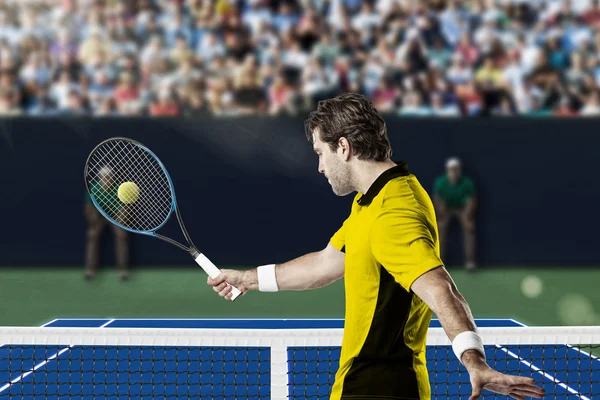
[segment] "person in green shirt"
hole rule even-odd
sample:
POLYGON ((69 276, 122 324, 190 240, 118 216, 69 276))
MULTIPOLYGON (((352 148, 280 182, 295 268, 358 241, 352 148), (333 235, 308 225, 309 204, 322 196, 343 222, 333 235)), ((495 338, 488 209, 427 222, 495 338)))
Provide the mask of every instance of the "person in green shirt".
MULTIPOLYGON (((86 249, 85 262, 86 262, 85 273, 85 278, 90 280, 95 278, 100 262, 99 248, 101 235, 107 225, 110 225, 115 236, 115 248, 117 264, 119 271, 120 279, 125 280, 129 278, 128 265, 128 238, 127 231, 111 223, 96 209, 88 192, 86 191, 85 215, 87 224, 86 249)), ((102 209, 112 217, 118 220, 121 209, 121 203, 117 195, 118 186, 114 180, 113 173, 109 168, 105 167, 99 172, 100 180, 91 185, 91 190, 94 197, 102 209)))
POLYGON ((473 182, 469 177, 462 175, 461 168, 461 163, 459 159, 454 157, 447 160, 446 167, 446 174, 439 177, 435 180, 434 187, 434 203, 436 211, 439 234, 442 259, 444 259, 446 248, 448 227, 450 223, 454 218, 458 219, 463 229, 466 266, 467 270, 471 271, 476 269, 475 230, 475 215, 476 201, 475 188, 473 182))

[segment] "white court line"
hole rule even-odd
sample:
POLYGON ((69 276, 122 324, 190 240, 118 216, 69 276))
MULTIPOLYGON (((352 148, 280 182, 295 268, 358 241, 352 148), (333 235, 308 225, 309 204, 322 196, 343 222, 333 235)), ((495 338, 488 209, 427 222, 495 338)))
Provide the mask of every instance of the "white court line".
POLYGON ((591 360, 598 361, 599 359, 598 357, 586 352, 571 345, 567 344, 565 345, 571 350, 573 350, 583 354, 586 356, 588 356, 591 360))
POLYGON ((63 349, 56 353, 52 356, 46 360, 38 364, 32 369, 14 379, 0 388, 0 393, 11 387, 12 385, 17 383, 40 368, 42 367, 50 361, 56 358, 71 348, 72 346, 63 349))
POLYGON ((507 321, 510 321, 522 327, 526 327, 526 325, 520 322, 513 319, 507 319, 507 321))
MULTIPOLYGON (((70 345, 70 346, 64 348, 59 351, 53 355, 36 365, 31 369, 22 374, 0 388, 0 393, 1 393, 15 384, 21 381, 28 376, 59 356, 64 353, 71 349, 74 346, 70 345)), ((107 322, 98 328, 103 328, 116 320, 112 319, 107 322)))
POLYGON ((539 368, 526 360, 520 357, 516 354, 505 348, 499 345, 495 346, 509 355, 518 360, 533 370, 539 373, 548 379, 562 387, 579 398, 585 400, 591 400, 591 399, 581 394, 569 386, 562 382, 557 379, 551 375, 543 371, 539 368))
POLYGON ((114 319, 112 319, 110 320, 104 324, 99 327, 99 328, 103 328, 107 326, 116 320, 114 319))

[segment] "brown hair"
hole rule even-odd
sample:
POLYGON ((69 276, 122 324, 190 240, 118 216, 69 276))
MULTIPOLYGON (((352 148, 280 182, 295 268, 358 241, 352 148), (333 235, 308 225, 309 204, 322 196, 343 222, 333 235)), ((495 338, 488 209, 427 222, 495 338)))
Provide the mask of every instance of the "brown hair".
POLYGON ((338 147, 339 138, 345 137, 351 145, 360 160, 383 161, 390 157, 392 153, 385 122, 371 102, 365 96, 354 93, 347 93, 318 103, 317 110, 311 112, 305 123, 305 132, 308 140, 312 142, 314 129, 318 129, 322 141, 328 144, 333 151, 338 147))

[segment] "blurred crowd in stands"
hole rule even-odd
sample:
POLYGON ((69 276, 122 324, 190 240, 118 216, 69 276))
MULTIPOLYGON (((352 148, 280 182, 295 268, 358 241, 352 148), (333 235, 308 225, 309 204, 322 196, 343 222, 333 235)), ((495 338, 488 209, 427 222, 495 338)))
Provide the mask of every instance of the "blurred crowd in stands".
POLYGON ((185 116, 273 115, 301 113, 314 107, 317 101, 348 91, 365 93, 381 111, 406 116, 494 116, 527 115, 589 116, 600 114, 598 86, 600 79, 600 0, 173 0, 0 0, 0 115, 185 116))

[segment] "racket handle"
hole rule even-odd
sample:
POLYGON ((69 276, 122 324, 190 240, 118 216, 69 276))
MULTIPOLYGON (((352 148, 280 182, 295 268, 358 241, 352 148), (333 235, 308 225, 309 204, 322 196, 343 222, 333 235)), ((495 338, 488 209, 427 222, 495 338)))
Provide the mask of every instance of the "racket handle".
MULTIPOLYGON (((194 257, 195 260, 204 270, 211 278, 215 278, 222 273, 204 254, 200 253, 194 257)), ((232 289, 232 293, 231 302, 241 295, 241 291, 233 285, 230 285, 232 289)))

